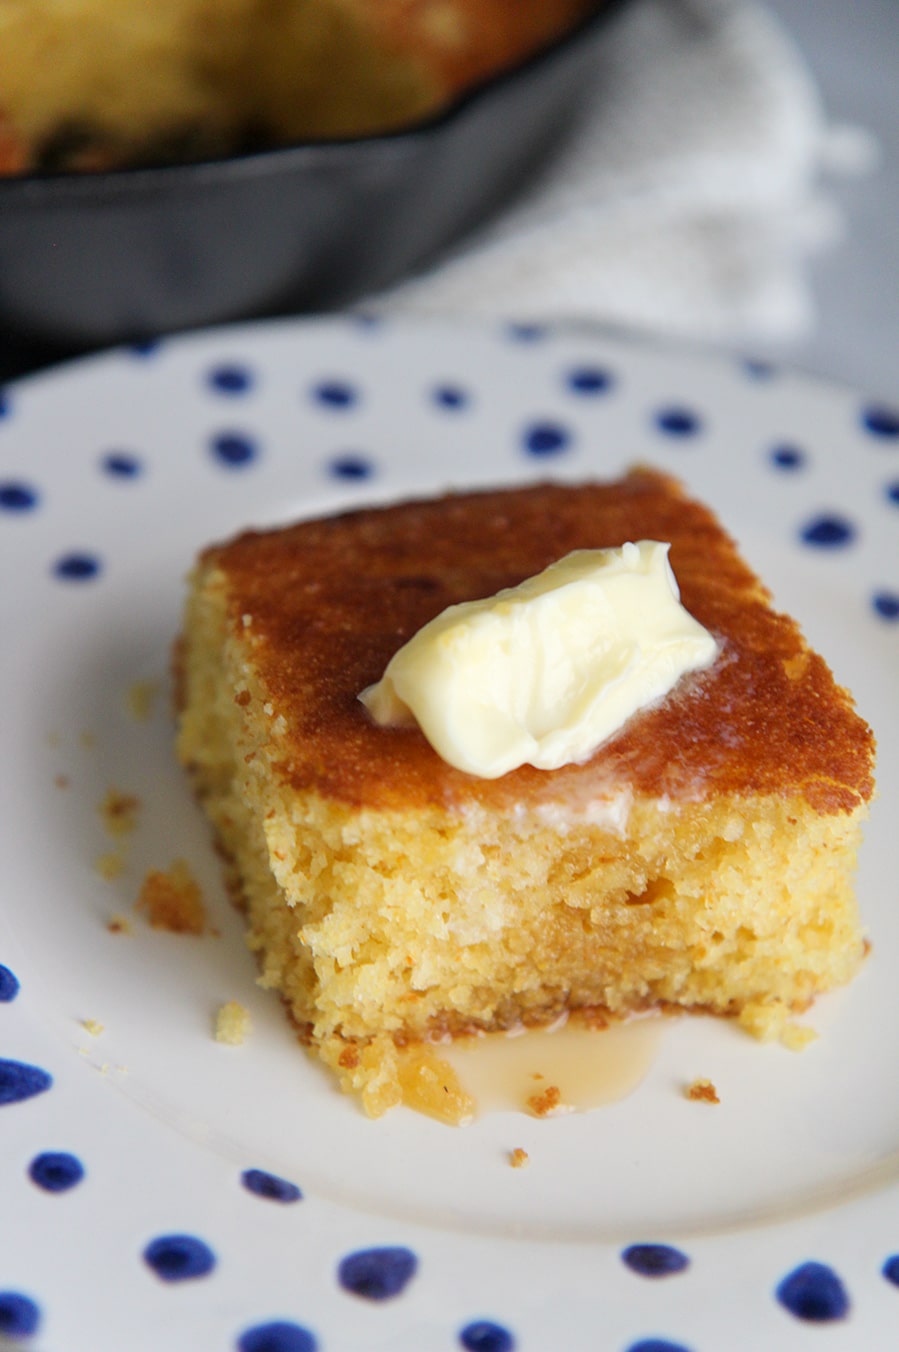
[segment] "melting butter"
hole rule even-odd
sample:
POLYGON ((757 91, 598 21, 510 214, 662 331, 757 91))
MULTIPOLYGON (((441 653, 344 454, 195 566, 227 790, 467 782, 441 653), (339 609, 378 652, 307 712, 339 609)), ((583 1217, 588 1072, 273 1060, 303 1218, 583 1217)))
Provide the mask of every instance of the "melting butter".
POLYGON ((418 723, 431 745, 450 765, 483 778, 496 778, 526 763, 547 771, 585 759, 640 709, 665 697, 686 672, 709 666, 717 654, 717 642, 682 605, 665 542, 643 541, 618 548, 574 551, 534 577, 491 598, 453 605, 425 626, 391 659, 380 681, 359 695, 375 721, 382 725, 418 723))
POLYGON ((594 1109, 624 1099, 637 1089, 656 1058, 664 1019, 651 1015, 596 1029, 574 1014, 566 1022, 545 1028, 458 1038, 450 1043, 412 1048, 407 1054, 408 1066, 401 1074, 406 1106, 453 1125, 465 1125, 484 1114, 501 1111, 522 1112, 537 1117, 551 1117, 594 1109))

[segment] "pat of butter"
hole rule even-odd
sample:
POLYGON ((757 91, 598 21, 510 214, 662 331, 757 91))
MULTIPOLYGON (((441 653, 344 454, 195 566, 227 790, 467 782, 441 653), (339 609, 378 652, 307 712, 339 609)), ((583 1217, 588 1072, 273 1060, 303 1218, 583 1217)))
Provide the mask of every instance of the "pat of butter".
POLYGON ((394 726, 416 721, 435 750, 449 764, 480 777, 496 778, 526 763, 547 771, 585 759, 640 709, 663 698, 686 672, 710 665, 718 651, 716 641, 681 605, 665 542, 643 541, 618 548, 574 551, 534 577, 491 598, 451 606, 424 627, 392 657, 381 680, 359 696, 377 723, 394 726))

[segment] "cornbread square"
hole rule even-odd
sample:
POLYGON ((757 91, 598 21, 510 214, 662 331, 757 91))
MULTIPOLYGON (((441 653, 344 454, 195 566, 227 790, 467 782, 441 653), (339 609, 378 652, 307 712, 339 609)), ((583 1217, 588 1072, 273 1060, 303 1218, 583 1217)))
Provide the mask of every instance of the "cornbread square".
POLYGON ((856 973, 866 948, 851 884, 862 821, 873 790, 873 736, 820 656, 810 649, 793 620, 773 610, 768 593, 710 512, 664 474, 638 468, 616 482, 498 489, 367 509, 240 537, 204 551, 193 574, 176 661, 180 723, 177 747, 227 859, 264 984, 279 991, 303 1036, 374 1116, 402 1099, 401 1048, 472 1031, 545 1024, 578 1009, 601 1020, 656 1008, 703 1010, 770 1025, 856 973), (684 605, 721 645, 713 666, 683 678, 669 697, 640 712, 586 761, 549 772, 526 766, 489 781, 445 764, 416 727, 377 727, 358 698, 403 643, 446 606, 516 585, 574 549, 609 547, 644 538, 666 541, 684 605))

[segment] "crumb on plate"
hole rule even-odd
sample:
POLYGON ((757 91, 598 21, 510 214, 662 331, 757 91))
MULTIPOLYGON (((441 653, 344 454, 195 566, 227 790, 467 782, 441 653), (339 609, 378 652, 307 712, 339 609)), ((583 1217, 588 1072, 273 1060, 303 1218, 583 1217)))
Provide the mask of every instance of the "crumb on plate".
POLYGON ((205 909, 200 889, 185 861, 178 858, 167 871, 150 870, 145 877, 136 905, 137 909, 145 913, 152 927, 180 934, 201 935, 206 927, 205 909))
POLYGON ((697 1078, 687 1085, 685 1091, 685 1097, 692 1101, 719 1104, 721 1100, 715 1085, 708 1078, 697 1078))
POLYGON ((231 1000, 221 1006, 217 1012, 215 1023, 215 1040, 220 1043, 233 1046, 241 1045, 249 1034, 251 1026, 249 1011, 238 1002, 231 1000))

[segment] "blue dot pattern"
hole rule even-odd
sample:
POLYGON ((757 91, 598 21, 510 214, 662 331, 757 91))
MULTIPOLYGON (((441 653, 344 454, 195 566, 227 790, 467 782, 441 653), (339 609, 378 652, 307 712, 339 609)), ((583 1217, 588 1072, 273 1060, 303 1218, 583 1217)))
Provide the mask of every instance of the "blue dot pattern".
POLYGON ((7 966, 0 964, 0 1003, 8 1003, 15 999, 20 990, 20 984, 18 979, 12 971, 7 966))
POLYGON ((349 409, 356 405, 360 398, 360 393, 357 387, 350 381, 338 379, 328 379, 320 382, 313 387, 312 395, 315 401, 324 408, 340 411, 349 409))
POLYGON ((893 1285, 899 1286, 899 1252, 887 1258, 882 1267, 882 1276, 893 1285))
POLYGON ((102 458, 102 469, 111 477, 124 480, 137 478, 141 474, 142 468, 140 459, 130 452, 120 450, 109 452, 102 458))
POLYGON ((84 1166, 75 1155, 65 1152, 45 1152, 32 1159, 28 1172, 33 1182, 43 1190, 52 1193, 60 1193, 70 1190, 83 1180, 85 1172, 84 1166))
POLYGON ((296 1184, 263 1170, 253 1168, 243 1172, 240 1180, 246 1189, 257 1196, 283 1203, 291 1203, 302 1199, 302 1192, 296 1184))
POLYGON ((685 439, 697 435, 702 429, 702 420, 694 410, 685 407, 671 406, 659 410, 655 415, 655 423, 659 431, 670 437, 678 439, 685 439))
POLYGON ((610 371, 604 368, 595 366, 581 366, 573 370, 568 374, 566 383, 572 392, 579 395, 592 396, 604 394, 610 391, 615 383, 614 377, 610 371))
POLYGON ((469 392, 458 385, 444 384, 436 386, 432 392, 433 402, 440 408, 449 412, 463 410, 470 404, 471 400, 469 392))
POLYGON ((861 421, 862 427, 873 436, 887 440, 894 440, 899 439, 899 411, 885 406, 876 406, 872 405, 862 410, 861 421))
POLYGON ((54 575, 60 580, 80 582, 93 580, 101 573, 101 563, 97 556, 88 553, 74 552, 63 556, 56 561, 53 568, 54 575))
POLYGON ((1 1059, 0 1064, 0 1105, 9 1105, 30 1099, 50 1089, 53 1083, 53 1079, 50 1073, 34 1065, 9 1059, 1 1059))
POLYGON ((488 1320, 478 1320, 467 1325, 459 1334, 459 1344, 468 1352, 514 1352, 515 1340, 511 1332, 503 1326, 488 1320))
POLYGON ((40 1308, 33 1299, 20 1292, 4 1290, 0 1292, 0 1335, 15 1340, 32 1337, 38 1330, 41 1318, 40 1308))
POLYGON ((255 1326, 244 1331, 237 1340, 237 1352, 316 1352, 319 1342, 308 1329, 295 1323, 284 1321, 274 1321, 264 1324, 255 1326))
POLYGON ((874 611, 882 620, 893 621, 899 619, 899 592, 881 591, 874 594, 872 603, 874 611))
POLYGON ((202 1239, 186 1234, 171 1234, 156 1238, 146 1246, 143 1256, 146 1263, 162 1281, 172 1283, 204 1277, 214 1269, 216 1261, 213 1251, 202 1239))
POLYGON ((242 469, 257 459, 259 450, 256 440, 246 433, 235 431, 226 431, 218 434, 211 439, 211 450, 214 457, 223 467, 230 469, 242 469))
POLYGON ((246 394, 253 386, 254 382, 253 372, 247 367, 238 364, 217 366, 210 371, 207 378, 209 386, 213 391, 225 395, 238 396, 246 394))
POLYGON ((777 367, 769 361, 751 358, 745 358, 742 364, 743 371, 751 380, 766 380, 777 374, 777 367))
POLYGON ((826 549, 843 547, 852 543, 856 535, 856 530, 851 521, 836 513, 818 515, 804 525, 800 533, 801 540, 808 545, 826 549))
POLYGON ((899 505, 899 481, 895 481, 887 486, 886 491, 886 497, 891 504, 899 505))
POLYGON ((329 472, 335 478, 353 481, 360 481, 371 477, 375 471, 374 461, 360 454, 348 453, 334 458, 329 464, 329 472))
POLYGON ((628 1347, 627 1352, 691 1352, 691 1350, 682 1344, 673 1342, 667 1339, 652 1337, 646 1339, 642 1339, 628 1347))
POLYGON ((804 451, 793 444, 783 444, 773 448, 770 453, 771 462, 778 469, 786 471, 795 471, 804 467, 806 459, 804 451))
POLYGON ((31 511, 36 508, 39 502, 39 494, 33 486, 21 482, 11 481, 0 484, 0 510, 15 513, 31 511))
POLYGON ((639 1243, 627 1247, 622 1253, 621 1257, 626 1266, 639 1275, 654 1278, 678 1274, 686 1270, 689 1265, 689 1257, 680 1250, 670 1245, 657 1243, 639 1243))
POLYGON ((405 1246, 375 1248, 353 1252, 342 1259, 338 1267, 338 1281, 343 1288, 355 1295, 378 1302, 394 1298, 402 1292, 415 1274, 418 1264, 417 1256, 405 1246))
POLYGON ((776 1296, 781 1305, 797 1318, 805 1321, 817 1323, 840 1320, 848 1316, 850 1305, 849 1298, 842 1281, 832 1268, 820 1262, 810 1261, 799 1266, 785 1277, 776 1289, 776 1296))
POLYGON ((569 429, 561 424, 547 421, 535 423, 526 428, 523 437, 524 450, 530 455, 536 457, 551 457, 567 451, 572 443, 572 435, 569 429))

